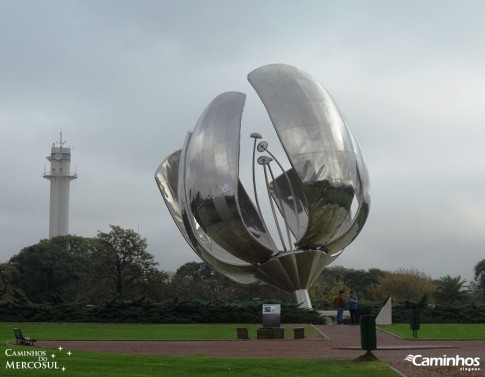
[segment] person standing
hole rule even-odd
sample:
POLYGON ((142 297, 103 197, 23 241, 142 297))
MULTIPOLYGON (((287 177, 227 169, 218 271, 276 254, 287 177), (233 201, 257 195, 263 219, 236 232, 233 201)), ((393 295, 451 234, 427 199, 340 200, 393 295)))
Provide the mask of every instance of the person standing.
POLYGON ((353 291, 349 291, 349 296, 346 300, 346 301, 348 305, 350 314, 351 322, 352 325, 356 325, 359 324, 358 307, 358 300, 357 296, 355 296, 353 291))
POLYGON ((339 295, 334 298, 334 305, 337 310, 337 317, 336 319, 337 325, 343 325, 343 316, 345 305, 345 300, 343 296, 345 292, 344 290, 339 290, 339 295))

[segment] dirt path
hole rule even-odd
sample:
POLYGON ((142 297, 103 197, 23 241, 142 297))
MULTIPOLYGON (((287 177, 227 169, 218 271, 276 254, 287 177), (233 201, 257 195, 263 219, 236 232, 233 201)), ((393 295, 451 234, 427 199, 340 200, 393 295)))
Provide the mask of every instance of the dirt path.
MULTIPOLYGON (((304 339, 264 340, 190 341, 39 341, 36 345, 45 348, 56 348, 61 346, 72 351, 77 350, 97 352, 109 352, 131 354, 142 354, 172 356, 195 356, 247 358, 312 358, 356 359, 365 353, 360 347, 360 328, 356 326, 319 325, 315 327, 326 336, 326 340, 316 336, 308 336, 304 339)), ((377 331, 377 343, 378 349, 372 352, 376 357, 389 364, 404 375, 409 377, 460 376, 485 376, 485 341, 438 341, 402 340, 382 331, 377 331), (442 366, 437 367, 417 366, 408 361, 403 360, 409 355, 422 355, 421 359, 431 357, 445 357, 480 358, 480 371, 465 371, 455 366, 450 367, 442 366)))

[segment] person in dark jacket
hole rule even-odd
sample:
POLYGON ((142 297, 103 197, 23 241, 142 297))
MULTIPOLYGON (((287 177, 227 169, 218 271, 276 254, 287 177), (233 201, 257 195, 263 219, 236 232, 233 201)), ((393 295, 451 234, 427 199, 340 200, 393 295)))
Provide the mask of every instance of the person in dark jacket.
POLYGON ((336 320, 338 326, 343 324, 343 316, 345 305, 345 300, 343 294, 346 292, 343 290, 339 290, 339 295, 334 298, 334 305, 337 310, 337 316, 336 320))

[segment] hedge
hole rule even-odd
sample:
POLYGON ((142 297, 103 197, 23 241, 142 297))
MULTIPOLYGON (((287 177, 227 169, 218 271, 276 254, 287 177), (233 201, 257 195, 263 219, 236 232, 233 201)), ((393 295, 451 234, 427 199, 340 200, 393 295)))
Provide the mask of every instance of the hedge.
MULTIPOLYGON (((428 305, 419 310, 420 321, 423 323, 485 323, 485 304, 476 304, 472 303, 466 304, 449 304, 428 305)), ((392 319, 393 323, 407 323, 410 321, 411 311, 409 304, 399 304, 393 304, 392 311, 392 319)), ((381 309, 381 305, 373 303, 366 303, 361 305, 360 312, 363 314, 377 315, 381 309)))
MULTIPOLYGON (((0 302, 0 321, 9 322, 101 322, 134 323, 257 323, 262 322, 262 302, 257 301, 243 302, 225 302, 219 301, 209 302, 193 300, 154 303, 146 300, 130 301, 122 301, 117 300, 94 306, 79 302, 55 304, 44 304, 0 302)), ((420 310, 420 322, 425 323, 485 323, 485 304, 442 304, 440 305, 429 305, 420 310)), ((326 323, 316 310, 300 309, 295 304, 282 303, 281 318, 281 323, 308 323, 319 324, 326 323)), ((393 323, 408 323, 410 319, 410 310, 408 305, 402 304, 394 304, 392 309, 393 323)), ((374 303, 364 303, 360 305, 360 314, 377 315, 382 305, 374 303)))
MULTIPOLYGON (((137 301, 111 301, 101 305, 95 306, 77 302, 57 304, 44 304, 0 302, 0 321, 13 322, 102 322, 125 323, 257 323, 262 322, 262 302, 206 302, 195 300, 156 303, 141 300, 137 301)), ((296 305, 283 303, 281 311, 281 323, 309 323, 318 324, 325 322, 316 310, 300 309, 296 305)))

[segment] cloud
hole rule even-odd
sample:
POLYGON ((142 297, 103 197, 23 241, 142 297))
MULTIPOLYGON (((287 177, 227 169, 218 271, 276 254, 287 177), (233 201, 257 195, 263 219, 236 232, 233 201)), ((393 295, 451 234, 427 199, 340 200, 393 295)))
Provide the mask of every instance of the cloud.
POLYGON ((0 90, 0 137, 2 141, 0 233, 2 241, 0 261, 5 261, 23 248, 48 236, 49 183, 42 178, 46 158, 61 129, 67 144, 73 146, 72 169, 78 168, 79 178, 71 183, 70 232, 84 236, 95 236, 98 230, 107 231, 110 224, 139 230, 163 270, 174 270, 185 262, 198 259, 178 233, 160 197, 153 175, 160 162, 183 144, 187 132, 192 129, 206 105, 218 94, 232 89, 249 95, 243 117, 241 169, 247 188, 249 132, 260 131, 271 141, 275 138, 267 115, 245 76, 259 66, 278 62, 292 64, 310 73, 330 91, 359 140, 370 171, 372 201, 370 219, 359 237, 335 263, 351 268, 417 268, 437 278, 446 274, 472 278, 474 265, 483 258, 483 189, 484 153, 482 149, 485 89, 483 3, 475 0, 460 5, 454 1, 392 2, 251 1, 247 2, 201 1, 82 1, 14 1, 0 4, 0 70, 3 74, 0 90))

